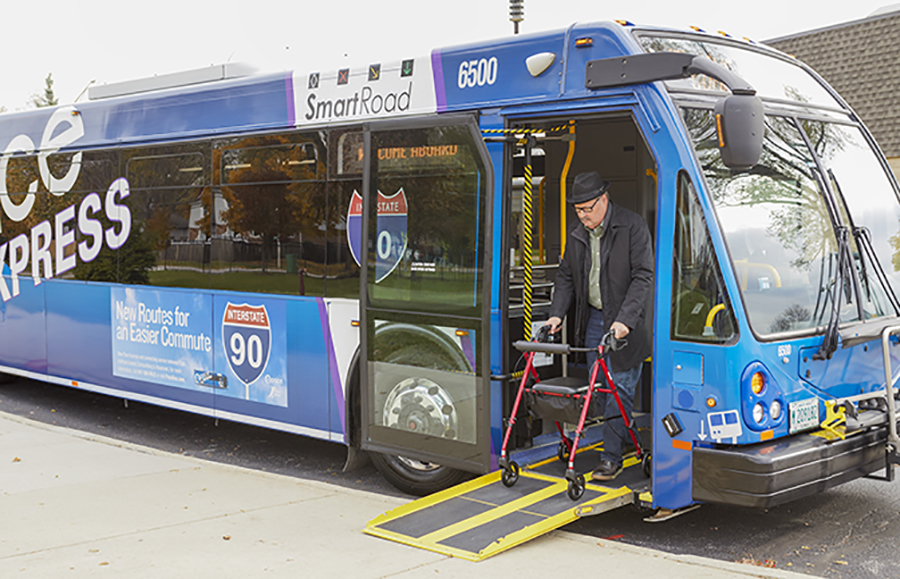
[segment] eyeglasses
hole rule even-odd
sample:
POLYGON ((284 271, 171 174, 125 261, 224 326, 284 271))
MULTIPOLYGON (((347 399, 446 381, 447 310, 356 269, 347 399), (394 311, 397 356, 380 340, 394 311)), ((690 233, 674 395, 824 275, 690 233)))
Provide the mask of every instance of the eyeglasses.
POLYGON ((599 201, 602 196, 599 196, 589 207, 574 207, 576 214, 589 214, 594 208, 599 201))

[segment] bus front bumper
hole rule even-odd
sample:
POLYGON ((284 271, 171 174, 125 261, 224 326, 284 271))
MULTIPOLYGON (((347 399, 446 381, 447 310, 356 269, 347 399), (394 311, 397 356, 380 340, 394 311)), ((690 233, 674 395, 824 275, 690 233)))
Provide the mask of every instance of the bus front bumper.
POLYGON ((887 427, 875 427, 849 435, 843 440, 827 440, 821 436, 805 433, 749 446, 718 448, 693 447, 692 497, 695 501, 761 508, 767 508, 805 497, 887 468, 886 451, 887 427))

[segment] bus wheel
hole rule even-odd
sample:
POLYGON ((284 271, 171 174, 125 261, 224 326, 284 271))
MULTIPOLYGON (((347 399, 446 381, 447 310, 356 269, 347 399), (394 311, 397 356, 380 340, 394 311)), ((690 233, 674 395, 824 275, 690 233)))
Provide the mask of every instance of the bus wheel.
POLYGON ((417 496, 425 496, 458 484, 471 477, 469 473, 434 463, 416 460, 401 456, 371 452, 370 456, 373 463, 377 469, 393 486, 406 493, 417 496))
POLYGON ((426 378, 415 377, 403 380, 392 389, 387 398, 383 412, 383 421, 386 426, 397 429, 451 439, 456 439, 458 434, 458 414, 452 397, 438 384, 426 378))

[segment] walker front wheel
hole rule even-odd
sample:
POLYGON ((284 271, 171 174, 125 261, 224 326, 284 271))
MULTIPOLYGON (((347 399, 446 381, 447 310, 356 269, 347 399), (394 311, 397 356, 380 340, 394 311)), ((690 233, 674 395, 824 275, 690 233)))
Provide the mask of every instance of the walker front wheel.
POLYGON ((508 467, 503 468, 501 475, 501 481, 504 486, 511 487, 515 485, 519 477, 519 465, 514 461, 510 462, 508 467))
POLYGON ((584 476, 579 474, 574 480, 570 479, 568 483, 567 493, 569 498, 573 501, 577 501, 583 496, 585 489, 585 481, 584 476))

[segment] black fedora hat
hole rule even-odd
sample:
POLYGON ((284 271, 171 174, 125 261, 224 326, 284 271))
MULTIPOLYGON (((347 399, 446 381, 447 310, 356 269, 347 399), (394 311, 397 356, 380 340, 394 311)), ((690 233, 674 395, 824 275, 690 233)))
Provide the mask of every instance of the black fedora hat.
POLYGON ((578 204, 590 201, 606 193, 610 185, 609 181, 602 179, 596 171, 579 173, 575 178, 573 185, 566 198, 568 203, 573 204, 578 204))

